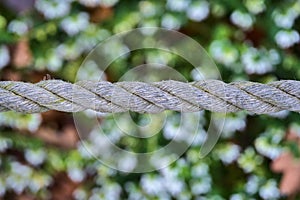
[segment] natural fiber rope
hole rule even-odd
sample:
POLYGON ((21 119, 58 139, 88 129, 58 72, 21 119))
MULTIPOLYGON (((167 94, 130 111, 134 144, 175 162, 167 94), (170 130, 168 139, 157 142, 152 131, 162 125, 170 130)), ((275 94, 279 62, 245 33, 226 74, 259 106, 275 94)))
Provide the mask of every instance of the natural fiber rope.
POLYGON ((124 112, 129 110, 141 113, 157 113, 167 110, 172 110, 184 112, 193 112, 205 109, 215 112, 234 112, 242 110, 246 110, 256 114, 270 113, 285 110, 300 112, 300 81, 286 80, 273 82, 268 84, 263 84, 252 82, 235 82, 227 84, 218 80, 209 80, 186 83, 171 80, 151 83, 137 82, 119 82, 115 83, 105 82, 81 81, 73 84, 59 80, 45 80, 35 84, 11 81, 4 81, 0 82, 0 112, 11 110, 24 113, 34 113, 43 112, 49 110, 55 110, 67 112, 76 112, 90 109, 101 112, 109 113, 124 112))

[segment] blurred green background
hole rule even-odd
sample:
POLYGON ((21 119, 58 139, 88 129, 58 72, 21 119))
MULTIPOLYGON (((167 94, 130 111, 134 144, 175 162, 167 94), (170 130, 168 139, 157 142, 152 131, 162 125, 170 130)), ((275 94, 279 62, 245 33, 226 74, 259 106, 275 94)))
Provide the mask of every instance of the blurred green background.
MULTIPOLYGON (((170 166, 160 170, 145 174, 124 173, 108 168, 86 152, 77 134, 71 114, 52 111, 30 115, 11 112, 0 113, 0 199, 62 199, 91 200, 106 199, 110 200, 121 199, 139 200, 144 199, 209 199, 213 200, 224 199, 236 200, 253 199, 300 199, 300 150, 300 125, 299 114, 286 111, 264 115, 255 115, 245 112, 228 114, 221 138, 211 153, 203 159, 199 159, 199 152, 210 118, 210 113, 206 111, 201 112, 201 121, 199 129, 199 136, 185 154, 170 166)), ((139 27, 161 27, 181 32, 198 41, 208 52, 217 65, 224 82, 247 80, 263 83, 284 79, 300 80, 300 47, 299 43, 300 13, 300 1, 294 0, 273 1, 269 0, 219 0, 209 1, 201 0, 133 1, 103 0, 0 0, 0 80, 10 80, 36 82, 48 77, 74 82, 77 71, 85 58, 95 45, 115 34, 139 27)), ((183 75, 188 81, 200 80, 192 66, 176 56, 157 50, 132 51, 132 53, 115 61, 105 73, 107 81, 116 81, 133 66, 143 63, 157 63, 171 66, 183 75)), ((173 112, 169 115, 174 118, 157 136, 155 140, 149 140, 145 145, 140 145, 130 137, 116 132, 115 126, 111 126, 114 119, 111 115, 99 116, 100 125, 106 129, 109 135, 119 146, 128 146, 138 152, 154 150, 167 143, 178 126, 176 119, 181 114, 173 112)), ((148 120, 147 115, 138 115, 131 112, 134 122, 141 124, 148 120)), ((85 75, 90 78, 99 72, 97 65, 88 69, 85 75)), ((92 137, 84 141, 93 148, 99 148, 92 137)), ((125 47, 116 45, 112 50, 116 52, 125 47)), ((124 159, 121 164, 130 165, 130 160, 124 159)), ((130 124, 125 121, 120 123, 127 125, 130 131, 130 124)))

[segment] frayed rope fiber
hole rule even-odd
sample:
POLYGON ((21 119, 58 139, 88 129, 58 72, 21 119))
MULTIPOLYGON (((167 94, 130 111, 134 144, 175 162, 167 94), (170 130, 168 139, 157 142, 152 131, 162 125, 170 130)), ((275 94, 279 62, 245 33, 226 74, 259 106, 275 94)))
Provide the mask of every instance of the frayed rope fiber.
POLYGON ((49 110, 55 110, 67 112, 77 112, 89 109, 100 112, 109 113, 116 113, 130 111, 141 113, 157 113, 167 110, 172 110, 182 112, 194 112, 202 110, 209 110, 213 112, 235 112, 243 110, 258 114, 278 112, 278 111, 285 110, 300 112, 300 81, 288 80, 278 81, 266 84, 245 81, 228 83, 228 84, 218 80, 206 80, 186 83, 177 81, 170 80, 150 83, 140 82, 120 82, 112 83, 104 81, 97 82, 91 81, 79 81, 74 84, 60 80, 44 80, 35 84, 22 82, 10 81, 0 81, 0 112, 12 110, 23 113, 37 113, 49 110))

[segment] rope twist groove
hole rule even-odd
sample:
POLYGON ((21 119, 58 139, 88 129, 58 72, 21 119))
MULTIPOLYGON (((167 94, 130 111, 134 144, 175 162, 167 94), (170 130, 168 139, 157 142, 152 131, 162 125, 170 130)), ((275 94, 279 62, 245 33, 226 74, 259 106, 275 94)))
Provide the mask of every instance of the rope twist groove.
POLYGON ((171 110, 183 112, 196 112, 204 109, 216 112, 235 112, 243 110, 258 114, 270 113, 285 110, 300 112, 300 81, 288 80, 277 81, 267 84, 263 84, 247 81, 227 83, 217 80, 206 80, 186 83, 171 80, 151 83, 137 82, 122 82, 112 83, 104 81, 99 82, 89 81, 80 81, 73 84, 59 80, 44 80, 35 84, 22 82, 10 81, 4 81, 0 82, 0 112, 11 110, 24 113, 34 113, 43 112, 49 110, 55 110, 67 112, 77 112, 89 109, 100 112, 111 113, 125 112, 130 110, 135 112, 144 113, 157 113, 167 110, 171 110))

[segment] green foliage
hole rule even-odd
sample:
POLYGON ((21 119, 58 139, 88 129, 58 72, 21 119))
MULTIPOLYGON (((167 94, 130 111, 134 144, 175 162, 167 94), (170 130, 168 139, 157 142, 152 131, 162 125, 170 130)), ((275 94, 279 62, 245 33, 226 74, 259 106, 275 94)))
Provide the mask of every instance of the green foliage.
MULTIPOLYGON (((135 28, 156 26, 179 31, 193 38, 205 48, 216 63, 224 81, 249 80, 263 83, 283 79, 300 79, 299 30, 300 0, 273 1, 261 0, 218 0, 214 1, 178 0, 157 1, 79 0, 36 0, 29 10, 17 13, 14 9, 8 9, 5 3, 0 2, 0 78, 5 81, 8 72, 20 75, 20 79, 31 82, 31 74, 40 78, 37 74, 49 74, 53 77, 75 82, 77 71, 87 55, 97 44, 115 34, 135 28), (29 49, 33 61, 21 69, 15 66, 15 44, 26 39, 29 49)), ((95 132, 95 137, 87 138, 81 143, 65 147, 60 147, 34 136, 40 127, 50 127, 59 133, 66 125, 58 120, 49 122, 39 114, 27 115, 10 112, 0 113, 0 197, 6 199, 26 193, 40 199, 49 199, 59 181, 58 175, 65 174, 72 183, 80 183, 72 191, 71 196, 75 199, 227 199, 235 200, 250 199, 284 199, 279 190, 280 177, 270 170, 270 163, 283 152, 290 151, 299 158, 299 147, 297 143, 284 140, 286 132, 290 129, 300 133, 299 113, 283 112, 259 116, 243 112, 227 115, 221 139, 211 153, 203 159, 199 159, 199 153, 210 119, 210 112, 201 112, 198 136, 195 143, 177 160, 171 165, 163 169, 149 173, 141 174, 122 173, 108 167, 89 154, 84 145, 96 150, 102 149, 97 142, 97 129, 91 126, 89 131, 95 132)), ((154 62, 172 67, 182 74, 187 80, 194 81, 199 79, 192 66, 179 56, 160 50, 147 49, 134 51, 114 61, 105 72, 108 81, 117 81, 133 66, 154 62)), ((179 113, 169 112, 168 122, 158 134, 148 140, 142 140, 122 134, 114 120, 116 116, 100 116, 100 125, 110 139, 115 140, 119 147, 136 152, 152 152, 169 143, 178 125, 179 113)), ((120 125, 133 135, 146 135, 147 131, 138 130, 128 119, 119 115, 120 125)), ((89 67, 82 73, 83 77, 96 77, 102 72, 90 62, 89 67)), ((131 118, 137 125, 149 124, 149 116, 131 113, 131 118)), ((124 46, 115 44, 111 54, 120 52, 124 46)), ((155 129, 161 123, 152 119, 153 125, 149 129, 155 129)), ((191 116, 185 121, 193 123, 194 118, 191 116)), ((190 133, 188 125, 182 132, 190 133)), ((181 139, 187 142, 189 137, 181 139)))

